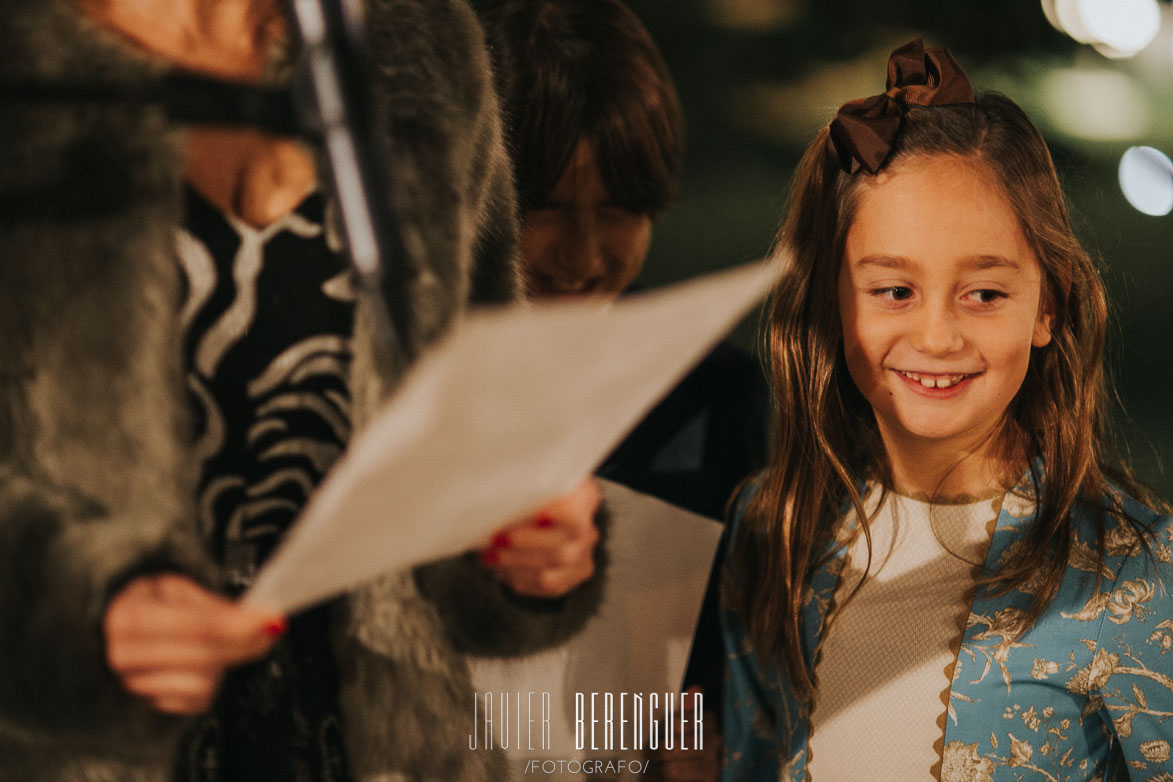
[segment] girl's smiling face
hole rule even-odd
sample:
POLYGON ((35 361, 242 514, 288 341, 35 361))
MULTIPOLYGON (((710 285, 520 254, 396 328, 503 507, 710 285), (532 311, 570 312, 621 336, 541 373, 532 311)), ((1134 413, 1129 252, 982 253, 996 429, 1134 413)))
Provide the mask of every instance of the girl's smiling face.
POLYGON ((992 172, 981 161, 950 155, 911 158, 897 163, 858 189, 855 217, 848 230, 839 280, 839 298, 846 362, 853 381, 874 409, 880 432, 892 460, 910 466, 907 457, 932 453, 968 453, 991 441, 1026 374, 1032 347, 1042 347, 1050 341, 1050 316, 1041 312, 1041 268, 1008 201, 992 172))

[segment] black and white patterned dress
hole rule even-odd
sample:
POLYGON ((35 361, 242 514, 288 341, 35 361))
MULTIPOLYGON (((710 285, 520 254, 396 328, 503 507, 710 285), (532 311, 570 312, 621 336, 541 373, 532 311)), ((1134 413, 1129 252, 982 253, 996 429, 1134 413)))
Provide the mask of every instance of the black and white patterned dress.
MULTIPOLYGON (((197 421, 195 452, 203 467, 198 498, 201 531, 210 550, 226 569, 232 591, 241 592, 276 546, 332 463, 341 453, 350 432, 348 374, 354 306, 345 259, 326 242, 323 197, 311 194, 294 212, 260 230, 222 212, 189 187, 184 228, 178 235, 178 256, 188 287, 182 318, 187 379, 197 421)), ((329 604, 293 617, 288 633, 267 658, 229 673, 213 712, 199 724, 184 743, 176 774, 182 782, 254 781, 328 782, 349 779, 342 747, 337 701, 337 671, 327 644, 329 604)))

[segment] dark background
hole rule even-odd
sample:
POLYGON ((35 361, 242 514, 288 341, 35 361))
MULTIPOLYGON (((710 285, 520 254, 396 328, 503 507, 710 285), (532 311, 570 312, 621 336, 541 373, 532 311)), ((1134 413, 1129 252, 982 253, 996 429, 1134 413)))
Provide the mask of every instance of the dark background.
MULTIPOLYGON (((1116 175, 1121 154, 1132 145, 1148 145, 1173 154, 1173 12, 1163 0, 1164 26, 1155 43, 1134 59, 1112 60, 1051 27, 1038 0, 881 0, 628 0, 659 43, 677 84, 689 127, 680 200, 656 223, 651 254, 640 280, 654 286, 764 256, 779 224, 794 167, 807 142, 844 100, 883 92, 888 52, 920 34, 928 46, 949 46, 979 89, 996 89, 1019 101, 1047 136, 1066 188, 1081 240, 1102 262, 1112 304, 1108 360, 1114 389, 1120 400, 1114 415, 1118 443, 1140 478, 1164 498, 1173 500, 1173 475, 1161 463, 1173 460, 1173 263, 1173 216, 1149 217, 1133 209, 1121 194, 1116 175)), ((736 342, 754 349, 757 325, 747 320, 735 333, 736 342)))

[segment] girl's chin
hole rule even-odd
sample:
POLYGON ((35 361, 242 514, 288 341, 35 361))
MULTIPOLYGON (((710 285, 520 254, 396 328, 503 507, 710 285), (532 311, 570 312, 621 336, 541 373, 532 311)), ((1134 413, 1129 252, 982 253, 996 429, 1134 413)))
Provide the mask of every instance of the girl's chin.
POLYGON ((950 416, 937 414, 932 416, 900 416, 888 430, 907 443, 916 443, 926 446, 936 446, 969 443, 973 440, 973 427, 964 425, 963 420, 956 415, 950 416))

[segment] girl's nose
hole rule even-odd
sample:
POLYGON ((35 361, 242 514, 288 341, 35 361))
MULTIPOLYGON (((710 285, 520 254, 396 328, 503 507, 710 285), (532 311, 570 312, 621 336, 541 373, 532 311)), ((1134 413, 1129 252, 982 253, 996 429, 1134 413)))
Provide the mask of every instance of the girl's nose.
POLYGON ((913 348, 926 355, 943 356, 959 352, 964 346, 965 342, 956 313, 953 308, 945 304, 932 304, 922 308, 911 335, 911 343, 913 348))

